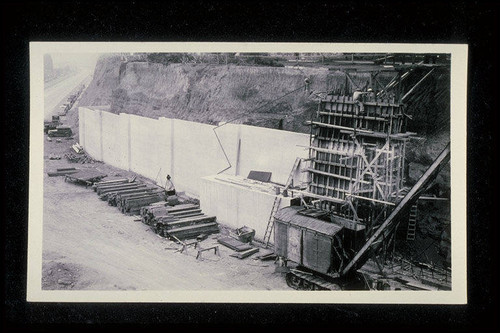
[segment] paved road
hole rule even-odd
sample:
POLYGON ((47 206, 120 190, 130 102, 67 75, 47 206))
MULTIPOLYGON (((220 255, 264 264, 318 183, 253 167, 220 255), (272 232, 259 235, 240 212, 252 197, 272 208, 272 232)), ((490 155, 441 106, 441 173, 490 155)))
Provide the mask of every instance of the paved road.
POLYGON ((46 120, 50 120, 51 116, 57 114, 60 105, 65 102, 69 94, 82 83, 88 84, 91 75, 91 71, 86 70, 82 70, 82 71, 62 81, 55 84, 44 89, 44 117, 46 120))

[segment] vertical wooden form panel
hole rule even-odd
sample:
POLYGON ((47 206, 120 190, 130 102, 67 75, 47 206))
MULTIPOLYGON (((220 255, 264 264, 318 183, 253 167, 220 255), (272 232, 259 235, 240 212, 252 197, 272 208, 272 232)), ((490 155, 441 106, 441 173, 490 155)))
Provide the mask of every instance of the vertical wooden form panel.
MULTIPOLYGON (((314 131, 315 137, 311 142, 313 146, 332 151, 329 152, 310 150, 310 158, 314 158, 311 167, 319 172, 310 171, 311 181, 309 188, 311 193, 333 197, 344 201, 350 193, 370 199, 381 200, 393 199, 392 194, 398 191, 402 185, 402 172, 400 168, 404 167, 402 159, 404 152, 401 141, 392 138, 388 150, 379 155, 376 161, 370 162, 377 156, 375 148, 382 149, 390 137, 384 135, 400 133, 403 118, 402 109, 392 100, 387 99, 377 100, 370 104, 366 104, 362 113, 358 103, 353 101, 351 96, 328 96, 318 105, 318 122, 327 125, 341 126, 343 128, 335 128, 318 125, 314 131), (367 130, 377 132, 380 136, 367 137, 357 130, 367 130), (360 143, 361 147, 356 146, 350 133, 345 131, 345 127, 352 128, 354 136, 360 143), (372 171, 360 176, 370 163, 372 171), (378 187, 373 180, 373 177, 378 178, 378 187), (364 155, 367 159, 358 158, 358 154, 364 155)), ((352 199, 353 203, 360 199, 352 199)))

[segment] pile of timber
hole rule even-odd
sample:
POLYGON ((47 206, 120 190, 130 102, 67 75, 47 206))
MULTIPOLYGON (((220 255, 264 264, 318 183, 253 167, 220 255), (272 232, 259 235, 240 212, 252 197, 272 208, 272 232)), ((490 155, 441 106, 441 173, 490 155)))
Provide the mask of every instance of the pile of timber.
POLYGON ((183 204, 171 206, 165 204, 155 203, 141 208, 141 219, 143 223, 149 225, 155 233, 163 237, 171 238, 180 240, 194 238, 202 234, 207 235, 220 232, 215 216, 204 215, 198 205, 190 204, 183 204))
POLYGON ((165 200, 166 200, 164 189, 158 186, 144 183, 139 181, 124 178, 101 182, 94 184, 94 190, 99 196, 101 200, 106 200, 110 206, 115 206, 123 213, 131 215, 138 214, 143 206, 147 206, 154 203, 161 203, 166 204, 165 200))
POLYGON ((82 164, 87 163, 95 163, 96 161, 85 153, 83 152, 79 153, 78 155, 72 152, 71 152, 64 155, 67 160, 71 163, 78 163, 82 164))
POLYGON ((230 236, 227 237, 220 237, 218 240, 219 243, 235 251, 235 252, 229 256, 236 257, 236 258, 243 259, 252 255, 259 252, 259 248, 243 242, 230 236))

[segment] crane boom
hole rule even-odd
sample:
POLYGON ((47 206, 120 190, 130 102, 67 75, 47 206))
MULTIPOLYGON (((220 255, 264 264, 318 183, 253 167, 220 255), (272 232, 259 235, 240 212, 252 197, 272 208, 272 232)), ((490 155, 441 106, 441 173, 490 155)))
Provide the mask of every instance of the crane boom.
POLYGON ((359 266, 361 258, 365 256, 365 259, 368 251, 379 237, 385 232, 388 232, 393 222, 410 203, 419 195, 421 190, 425 188, 430 182, 434 180, 437 175, 444 165, 449 161, 450 155, 450 142, 432 164, 404 197, 400 200, 391 213, 372 236, 368 240, 349 263, 345 267, 340 274, 344 276, 351 272, 352 269, 359 266))

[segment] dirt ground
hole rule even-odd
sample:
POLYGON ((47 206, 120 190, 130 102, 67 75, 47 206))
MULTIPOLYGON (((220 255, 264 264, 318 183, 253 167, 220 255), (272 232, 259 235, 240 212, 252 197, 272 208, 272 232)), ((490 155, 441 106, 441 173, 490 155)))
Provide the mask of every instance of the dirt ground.
MULTIPOLYGON (((63 156, 71 151, 71 145, 78 141, 76 134, 73 139, 62 138, 59 143, 54 137, 50 143, 45 135, 44 154, 44 192, 42 289, 47 290, 257 290, 290 290, 281 274, 275 271, 274 261, 262 261, 254 259, 258 254, 242 259, 231 257, 232 250, 219 244, 220 256, 211 251, 204 252, 201 260, 196 259, 197 251, 192 247, 185 253, 176 252, 181 247, 174 242, 158 236, 146 225, 136 220, 137 217, 124 215, 115 207, 109 206, 106 201, 101 201, 91 188, 65 181, 64 176, 48 177, 47 172, 62 168, 75 167, 80 169, 94 168, 108 175, 107 179, 118 177, 135 177, 134 173, 118 169, 99 162, 84 164, 69 163, 63 156), (48 159, 55 155, 61 156, 60 160, 48 159)), ((77 107, 71 109, 63 121, 77 132, 77 107)), ((218 243, 216 238, 228 231, 221 225, 221 234, 212 235, 201 243, 202 248, 218 243)))
MULTIPOLYGON (((262 261, 253 259, 256 255, 242 260, 229 256, 233 251, 219 244, 220 257, 211 252, 204 252, 201 260, 196 259, 197 251, 190 247, 186 253, 175 252, 181 247, 172 241, 159 237, 149 227, 138 221, 137 217, 124 215, 105 201, 101 201, 91 188, 64 181, 64 177, 48 177, 45 172, 44 181, 43 272, 42 289, 135 290, 205 289, 210 290, 272 290, 289 289, 280 273, 275 273, 274 261, 262 261)), ((109 175, 132 176, 132 173, 120 171, 101 163, 79 164, 77 168, 94 168, 109 175)), ((64 160, 49 160, 46 156, 45 163, 45 171, 76 166, 64 160)), ((46 152, 64 151, 69 149, 72 141, 60 142, 46 142, 46 152)), ((217 243, 216 238, 222 234, 216 234, 201 242, 202 248, 217 243)))

